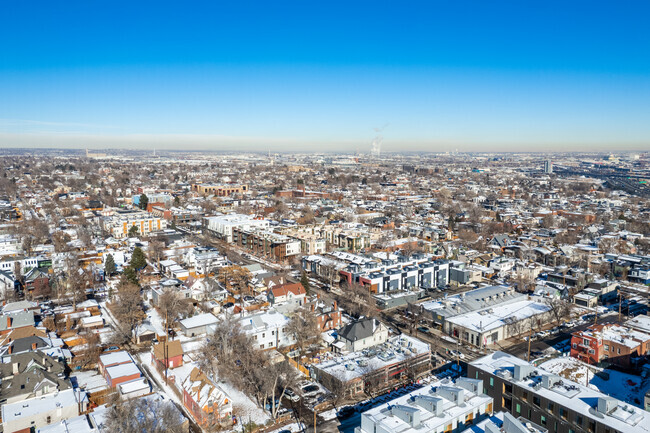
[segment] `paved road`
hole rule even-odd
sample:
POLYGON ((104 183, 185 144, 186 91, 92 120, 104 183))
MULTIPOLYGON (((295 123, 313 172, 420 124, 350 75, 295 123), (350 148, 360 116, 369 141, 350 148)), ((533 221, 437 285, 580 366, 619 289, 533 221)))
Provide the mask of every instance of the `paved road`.
MULTIPOLYGON (((531 342, 531 352, 539 351, 543 351, 561 342, 571 338, 572 333, 586 329, 588 327, 593 325, 593 322, 576 325, 575 327, 568 329, 553 337, 542 340, 535 340, 531 342)), ((527 359, 528 345, 528 341, 522 341, 522 342, 503 349, 506 352, 523 359, 527 359)), ((600 318, 599 317, 598 324, 614 323, 618 323, 618 317, 615 315, 611 315, 600 318)))

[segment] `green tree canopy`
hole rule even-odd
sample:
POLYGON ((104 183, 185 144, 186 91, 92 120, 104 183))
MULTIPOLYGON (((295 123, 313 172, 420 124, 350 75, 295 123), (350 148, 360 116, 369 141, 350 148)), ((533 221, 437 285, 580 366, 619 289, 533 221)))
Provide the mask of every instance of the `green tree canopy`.
POLYGON ((128 266, 123 269, 125 270, 124 271, 122 277, 122 282, 126 284, 127 283, 129 283, 139 285, 139 282, 136 271, 134 270, 132 266, 128 266))
POLYGON ((139 229, 137 225, 133 225, 129 228, 128 232, 128 236, 130 237, 134 237, 138 235, 139 233, 139 229))
POLYGON ((146 194, 141 194, 140 196, 139 203, 139 207, 144 210, 146 209, 149 202, 149 200, 146 194))
POLYGON ((116 267, 113 256, 110 254, 108 254, 105 263, 104 271, 106 276, 110 276, 114 274, 116 270, 116 267))
POLYGON ((137 247, 134 250, 131 258, 130 265, 134 270, 138 271, 146 267, 147 264, 145 255, 141 248, 137 247))

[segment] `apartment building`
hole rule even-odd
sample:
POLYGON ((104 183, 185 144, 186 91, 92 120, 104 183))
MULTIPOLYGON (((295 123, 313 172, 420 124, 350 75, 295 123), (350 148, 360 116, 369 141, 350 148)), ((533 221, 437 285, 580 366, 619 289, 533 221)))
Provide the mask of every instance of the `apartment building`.
POLYGON ((270 224, 268 220, 260 219, 254 217, 250 215, 238 214, 229 214, 225 215, 213 216, 203 218, 203 223, 204 227, 208 232, 229 243, 233 243, 233 230, 236 228, 246 228, 251 229, 253 228, 268 229, 270 224))
POLYGON ((163 230, 168 227, 165 219, 146 212, 134 210, 119 210, 110 216, 103 217, 102 222, 104 229, 108 231, 112 237, 119 239, 128 237, 129 232, 133 226, 137 227, 139 235, 145 236, 153 232, 163 230))
POLYGON ((398 384, 406 379, 413 380, 430 369, 431 355, 430 346, 426 343, 404 334, 386 339, 382 342, 367 346, 361 350, 352 352, 345 355, 332 357, 312 366, 311 377, 315 379, 325 387, 331 389, 343 388, 346 395, 354 396, 368 390, 375 392, 387 389, 398 384))
POLYGON ((626 326, 612 324, 592 325, 585 330, 574 332, 571 339, 571 356, 590 364, 596 364, 600 362, 607 362, 623 368, 632 368, 635 361, 641 361, 643 356, 650 355, 650 334, 639 331, 626 326))
POLYGON ((268 258, 277 261, 284 261, 292 257, 298 256, 301 252, 301 241, 287 236, 262 229, 252 228, 234 227, 232 231, 232 243, 247 249, 256 255, 268 258))
POLYGON ((233 194, 238 194, 245 193, 249 191, 249 186, 242 184, 210 184, 196 183, 191 185, 191 191, 197 193, 201 195, 213 195, 221 197, 228 197, 233 194))
POLYGON ((551 433, 648 433, 650 424, 650 413, 608 396, 600 392, 542 370, 527 362, 512 355, 498 351, 468 364, 467 376, 483 381, 485 394, 493 398, 495 411, 507 411, 516 417, 521 416, 545 428, 551 433))
POLYGON ((381 405, 362 413, 361 418, 361 425, 355 428, 355 433, 415 433, 419 432, 436 433, 455 433, 464 431, 474 425, 487 419, 492 415, 493 407, 493 398, 482 393, 483 385, 481 380, 465 378, 460 378, 449 384, 422 388, 400 397, 392 401, 387 405, 381 405))

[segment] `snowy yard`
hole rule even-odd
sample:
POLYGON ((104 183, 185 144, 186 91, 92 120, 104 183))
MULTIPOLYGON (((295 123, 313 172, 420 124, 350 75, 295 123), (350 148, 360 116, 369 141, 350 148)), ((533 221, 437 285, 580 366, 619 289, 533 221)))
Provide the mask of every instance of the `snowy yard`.
POLYGON ((639 376, 623 373, 614 370, 604 369, 589 365, 572 357, 560 357, 545 362, 540 365, 542 369, 574 381, 582 385, 586 385, 591 388, 599 391, 633 405, 639 407, 643 407, 643 399, 645 394, 650 388, 650 379, 644 379, 639 376), (597 375, 595 374, 603 371, 604 375, 597 375), (605 379, 608 373, 609 378, 605 379))

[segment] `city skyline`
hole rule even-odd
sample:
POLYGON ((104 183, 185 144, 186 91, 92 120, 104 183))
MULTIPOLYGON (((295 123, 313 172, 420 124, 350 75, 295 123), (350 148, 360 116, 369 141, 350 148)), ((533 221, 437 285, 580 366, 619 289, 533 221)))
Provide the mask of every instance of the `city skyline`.
POLYGON ((650 61, 642 54, 650 41, 650 33, 643 23, 645 4, 610 5, 604 2, 546 3, 536 9, 507 2, 450 4, 439 2, 329 4, 325 6, 294 3, 231 5, 200 4, 184 10, 169 3, 101 6, 75 2, 57 6, 43 2, 37 9, 20 3, 2 5, 6 19, 0 34, 7 41, 0 64, 0 147, 117 148, 270 151, 355 151, 367 154, 377 133, 383 137, 382 151, 452 152, 457 151, 600 151, 617 150, 644 151, 650 148, 650 61))

